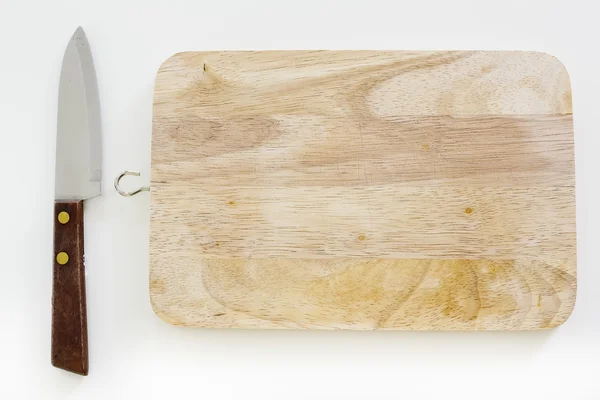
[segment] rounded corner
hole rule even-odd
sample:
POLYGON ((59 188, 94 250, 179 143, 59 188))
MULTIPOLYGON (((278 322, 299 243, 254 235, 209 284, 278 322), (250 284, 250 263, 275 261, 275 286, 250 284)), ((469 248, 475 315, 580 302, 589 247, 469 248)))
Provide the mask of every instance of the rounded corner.
POLYGON ((170 66, 171 63, 180 58, 187 53, 190 53, 187 51, 180 51, 182 52, 177 52, 170 56, 162 62, 157 70, 156 75, 160 74, 162 70, 170 66))
POLYGON ((550 60, 556 64, 560 67, 560 69, 564 70, 569 86, 570 89, 571 87, 571 76, 568 69, 563 61, 553 54, 545 51, 534 51, 530 53, 537 55, 541 58, 550 60))
POLYGON ((155 316, 160 320, 170 325, 178 325, 177 320, 166 313, 165 313, 163 309, 159 308, 154 300, 154 296, 151 291, 150 294, 150 301, 152 310, 155 316))
POLYGON ((575 289, 573 302, 568 312, 564 317, 564 318, 560 320, 556 323, 549 327, 552 331, 553 330, 562 326, 568 322, 571 318, 573 315, 577 302, 577 289, 576 291, 575 289))
POLYGON ((564 91, 562 100, 563 104, 566 107, 565 114, 572 114, 573 110, 572 91, 572 82, 570 73, 565 63, 555 55, 546 51, 521 51, 525 53, 537 58, 538 62, 543 65, 552 69, 557 75, 558 79, 560 79, 562 87, 564 91))

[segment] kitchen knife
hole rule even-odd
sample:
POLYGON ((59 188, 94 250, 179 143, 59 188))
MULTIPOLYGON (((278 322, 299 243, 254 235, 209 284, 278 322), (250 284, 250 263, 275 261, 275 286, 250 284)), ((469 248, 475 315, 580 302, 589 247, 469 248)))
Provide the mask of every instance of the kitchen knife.
POLYGON ((84 30, 80 27, 73 34, 64 55, 59 84, 56 153, 54 223, 54 260, 53 273, 51 362, 53 366, 82 375, 88 375, 88 348, 84 256, 84 210, 83 201, 101 194, 102 163, 99 95, 91 52, 84 30))

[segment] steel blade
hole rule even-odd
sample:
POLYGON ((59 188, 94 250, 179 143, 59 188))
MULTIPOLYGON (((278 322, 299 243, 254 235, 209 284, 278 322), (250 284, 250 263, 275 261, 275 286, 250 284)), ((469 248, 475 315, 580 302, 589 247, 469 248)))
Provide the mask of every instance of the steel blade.
POLYGON ((97 196, 101 194, 102 160, 101 129, 100 118, 100 105, 96 77, 90 47, 83 29, 79 27, 72 36, 65 52, 61 71, 58 102, 58 117, 56 155, 55 186, 55 198, 63 200, 80 199, 85 199, 97 196))

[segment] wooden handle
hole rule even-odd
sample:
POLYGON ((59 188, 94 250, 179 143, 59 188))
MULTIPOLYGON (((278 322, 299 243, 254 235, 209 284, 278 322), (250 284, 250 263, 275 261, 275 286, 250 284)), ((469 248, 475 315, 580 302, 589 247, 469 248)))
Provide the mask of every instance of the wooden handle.
POLYGON ((54 257, 52 307, 52 331, 51 360, 53 366, 75 373, 83 375, 88 375, 88 352, 84 252, 84 226, 83 201, 55 201, 54 228, 54 257))

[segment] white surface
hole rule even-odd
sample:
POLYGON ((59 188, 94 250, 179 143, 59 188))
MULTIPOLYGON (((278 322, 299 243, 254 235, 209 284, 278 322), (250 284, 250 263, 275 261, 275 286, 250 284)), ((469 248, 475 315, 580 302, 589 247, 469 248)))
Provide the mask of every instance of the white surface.
POLYGON ((0 232, 3 271, 0 282, 0 399, 60 399, 181 398, 224 399, 390 398, 425 399, 600 399, 600 295, 599 238, 600 103, 599 8, 596 1, 456 1, 381 2, 377 1, 251 1, 12 1, 0 0, 0 156, 2 228, 0 232), (147 183, 150 164, 151 106, 154 75, 162 60, 181 50, 235 49, 300 49, 517 49, 547 51, 557 56, 566 64, 572 79, 576 135, 579 278, 578 300, 572 318, 562 327, 548 332, 486 333, 235 331, 174 328, 158 319, 151 310, 148 292, 148 236, 149 196, 145 194, 126 200, 112 190, 112 180, 123 169, 142 171, 142 180, 130 177, 126 184, 147 183), (90 375, 83 379, 50 366, 50 315, 54 152, 58 79, 63 51, 71 34, 80 23, 85 28, 92 47, 99 79, 104 139, 104 196, 86 203, 86 247, 90 352, 90 375))

